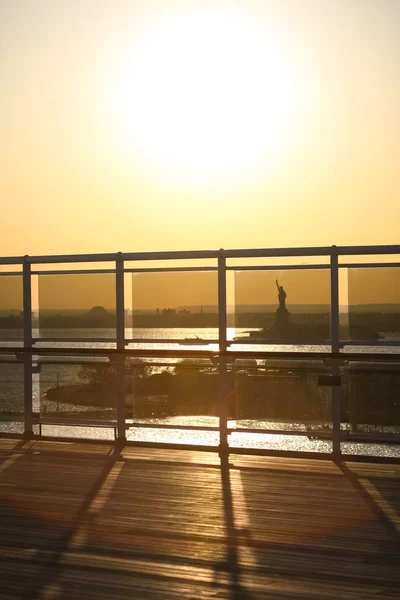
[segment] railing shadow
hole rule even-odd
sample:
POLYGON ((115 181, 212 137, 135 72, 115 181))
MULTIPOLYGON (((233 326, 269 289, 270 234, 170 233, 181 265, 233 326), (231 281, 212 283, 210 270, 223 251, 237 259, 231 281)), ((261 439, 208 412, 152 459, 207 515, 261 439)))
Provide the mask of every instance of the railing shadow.
MULTIPOLYGON (((191 473, 185 468, 190 466, 179 453, 174 460, 141 460, 129 451, 126 456, 117 449, 110 455, 87 455, 87 461, 83 464, 84 453, 66 450, 56 456, 47 450, 20 457, 13 472, 5 481, 10 487, 18 485, 23 475, 27 480, 25 496, 42 485, 44 493, 37 511, 32 510, 33 495, 27 503, 18 490, 14 496, 25 504, 13 502, 12 490, 0 524, 5 536, 9 527, 11 544, 4 540, 4 554, 10 551, 11 560, 20 561, 27 555, 32 569, 25 582, 10 569, 9 586, 25 586, 22 598, 43 598, 59 585, 60 597, 68 597, 70 581, 63 580, 70 556, 75 567, 81 553, 101 574, 105 561, 116 559, 113 578, 101 597, 121 597, 120 580, 135 593, 136 578, 152 577, 168 598, 168 589, 175 596, 181 587, 191 585, 191 570, 199 569, 193 590, 232 600, 250 600, 259 596, 261 585, 265 586, 262 597, 281 598, 305 598, 301 586, 336 585, 339 569, 343 591, 348 586, 385 585, 385 573, 394 568, 395 544, 380 533, 379 551, 366 551, 335 538, 336 532, 332 527, 317 532, 320 539, 303 538, 304 528, 293 537, 290 518, 297 514, 297 505, 286 503, 287 524, 276 520, 268 502, 275 496, 265 497, 266 492, 280 491, 275 501, 283 501, 289 490, 315 488, 326 505, 327 520, 336 503, 341 501, 345 476, 357 491, 348 490, 353 500, 358 492, 384 524, 390 528, 391 539, 399 540, 393 524, 362 484, 362 480, 344 464, 337 464, 341 471, 319 473, 322 482, 312 483, 318 473, 294 470, 290 479, 290 469, 265 469, 263 476, 258 461, 251 467, 238 461, 232 466, 226 453, 211 465, 197 464, 191 473), (92 508, 102 495, 102 488, 111 474, 111 485, 99 519, 93 520, 92 508), (269 589, 270 579, 279 577, 284 581, 296 578, 300 589, 269 589), (78 502, 64 514, 63 505, 70 500, 69 484, 78 502), (154 565, 154 573, 141 574, 141 560, 154 565), (59 503, 54 515, 48 502, 50 487, 53 491, 53 501, 59 503), (336 479, 338 484, 327 497, 324 483, 334 483, 336 479), (274 528, 274 521, 281 530, 276 540, 271 534, 270 524, 274 528), (386 570, 381 576, 375 567, 379 559, 386 570), (246 539, 240 525, 248 520, 246 539), (119 570, 118 559, 126 559, 127 563, 119 570), (76 533, 83 544, 74 547, 76 533), (160 502, 160 492, 165 492, 165 504, 160 502), (116 464, 118 477, 111 472, 116 464), (120 460, 125 464, 119 475, 120 460), (352 562, 355 570, 346 569, 352 562)), ((390 502, 398 484, 382 478, 382 484, 366 476, 383 495, 389 489, 386 499, 390 502)), ((84 570, 86 562, 82 567, 82 585, 93 586, 90 593, 95 594, 95 585, 84 570)), ((314 519, 312 505, 303 513, 312 527, 314 519)), ((388 587, 396 585, 392 574, 388 587)), ((346 539, 352 535, 350 525, 346 539)))
POLYGON ((48 549, 42 550, 36 558, 36 563, 43 565, 36 578, 36 583, 29 591, 29 598, 42 598, 47 588, 57 579, 63 556, 68 549, 76 532, 88 516, 89 510, 92 504, 110 473, 115 464, 121 457, 121 447, 116 445, 111 454, 104 457, 105 463, 102 470, 93 483, 80 506, 72 523, 67 527, 65 532, 56 540, 52 547, 50 556, 48 556, 48 549))
POLYGON ((29 448, 32 448, 32 442, 23 439, 21 440, 20 440, 13 446, 8 449, 4 450, 0 456, 0 464, 8 458, 12 456, 21 451, 26 450, 25 446, 26 448, 27 444, 29 448))
POLYGON ((229 458, 227 454, 221 454, 221 476, 223 503, 226 537, 226 562, 221 564, 217 563, 213 566, 216 571, 223 570, 229 574, 230 578, 230 596, 231 600, 250 600, 252 597, 247 590, 241 585, 241 572, 240 559, 238 555, 237 530, 235 524, 235 517, 231 483, 229 458))
POLYGON ((340 470, 362 499, 368 506, 377 519, 384 527, 389 535, 396 543, 400 543, 400 533, 397 527, 382 509, 365 487, 361 483, 358 476, 351 471, 347 466, 345 462, 339 460, 335 461, 340 470))

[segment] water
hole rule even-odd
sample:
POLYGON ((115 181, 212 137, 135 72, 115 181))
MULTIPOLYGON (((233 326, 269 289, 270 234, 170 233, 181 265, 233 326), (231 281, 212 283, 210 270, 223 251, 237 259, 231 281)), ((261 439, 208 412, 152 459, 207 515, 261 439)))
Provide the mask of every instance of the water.
MULTIPOLYGON (((309 439, 306 433, 302 436, 262 433, 263 429, 280 431, 291 429, 305 430, 305 423, 256 420, 229 421, 229 427, 248 427, 260 429, 260 433, 230 433, 229 442, 232 446, 247 448, 262 448, 309 452, 331 452, 330 440, 309 439)), ((33 411, 52 413, 56 412, 76 415, 91 410, 88 406, 49 401, 46 397, 47 390, 58 385, 83 383, 79 375, 81 367, 76 365, 43 365, 41 373, 33 375, 33 411)), ((192 349, 218 350, 218 344, 197 345, 168 342, 168 340, 189 338, 194 339, 215 340, 219 337, 217 328, 126 329, 125 338, 144 341, 131 343, 126 347, 134 349, 156 349, 162 346, 156 340, 166 340, 162 345, 164 349, 192 349)), ((150 428, 132 428, 127 431, 127 440, 191 444, 216 446, 219 442, 218 431, 159 430, 150 428)), ((41 337, 39 331, 33 332, 36 338, 44 337, 61 340, 56 342, 38 342, 37 346, 95 348, 115 348, 114 342, 70 341, 64 338, 89 339, 101 338, 112 340, 115 334, 115 330, 71 330, 61 329, 57 330, 46 330, 41 337)), ((0 369, 0 392, 1 410, 23 413, 23 367, 19 364, 1 364, 0 369)), ((97 428, 43 426, 42 434, 63 437, 81 437, 95 439, 113 439, 113 431, 97 428)), ((397 445, 342 442, 343 454, 368 454, 400 457, 400 449, 397 445)), ((144 419, 146 423, 193 426, 218 426, 218 417, 199 415, 144 419)), ((302 351, 322 352, 331 350, 327 345, 277 345, 238 344, 231 348, 235 350, 302 351)), ((368 352, 400 352, 400 347, 355 347, 347 346, 345 351, 368 352)), ((251 328, 234 329, 230 328, 227 333, 228 340, 241 337, 246 337, 251 328)), ((14 422, 3 422, 0 426, 3 431, 22 431, 22 424, 14 422)), ((0 338, 13 337, 9 330, 4 336, 0 330, 0 338)), ((3 346, 16 345, 16 342, 3 342, 3 346)))

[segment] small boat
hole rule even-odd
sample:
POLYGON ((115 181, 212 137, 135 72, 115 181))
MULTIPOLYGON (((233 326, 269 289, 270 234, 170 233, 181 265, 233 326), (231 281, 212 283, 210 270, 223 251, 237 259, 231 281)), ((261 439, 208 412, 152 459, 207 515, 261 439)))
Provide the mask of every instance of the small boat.
POLYGON ((201 338, 196 335, 196 337, 194 338, 182 338, 184 339, 178 343, 181 345, 189 345, 208 344, 208 341, 201 338))

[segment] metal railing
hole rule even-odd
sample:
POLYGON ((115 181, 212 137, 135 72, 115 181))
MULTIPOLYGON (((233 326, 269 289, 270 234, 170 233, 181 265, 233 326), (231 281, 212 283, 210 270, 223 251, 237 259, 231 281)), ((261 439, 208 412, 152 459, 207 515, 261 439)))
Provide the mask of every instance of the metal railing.
MULTIPOLYGON (((400 256, 400 245, 385 246, 260 249, 155 252, 18 257, 0 258, 0 265, 20 265, 21 271, 0 271, 0 295, 2 276, 22 278, 22 336, 0 340, 0 361, 7 355, 14 357, 17 363, 23 365, 24 423, 24 434, 28 437, 32 435, 34 425, 42 420, 33 412, 33 376, 46 356, 56 360, 66 356, 111 358, 116 370, 116 410, 114 427, 117 439, 125 441, 127 428, 126 407, 126 358, 154 359, 210 358, 217 364, 219 376, 218 427, 193 427, 202 430, 218 431, 220 449, 228 449, 228 436, 234 431, 260 431, 254 428, 230 427, 227 397, 229 393, 228 380, 236 359, 281 360, 283 365, 291 360, 299 363, 317 359, 328 368, 331 379, 325 380, 330 390, 332 428, 329 432, 320 432, 320 436, 332 439, 332 451, 335 456, 341 453, 341 441, 346 437, 341 424, 341 387, 334 383, 340 381, 343 366, 355 361, 372 363, 391 362, 398 365, 400 355, 392 351, 381 354, 370 350, 382 346, 394 349, 400 345, 398 340, 349 340, 340 338, 340 297, 339 274, 341 269, 400 268, 400 262, 389 261, 340 262, 340 258, 350 256, 366 257, 384 255, 400 256), (253 271, 328 270, 330 277, 329 318, 330 339, 313 340, 279 339, 228 339, 227 332, 228 319, 227 276, 231 271, 253 271), (163 345, 182 343, 182 338, 157 339, 127 338, 126 333, 125 279, 127 274, 143 273, 202 272, 208 271, 217 273, 218 325, 215 339, 191 340, 191 346, 218 345, 211 349, 163 349, 163 345), (97 274, 115 275, 115 337, 72 337, 58 338, 36 336, 33 324, 33 277, 48 275, 97 274), (253 259, 283 259, 320 256, 322 263, 313 260, 312 264, 248 264, 253 259), (112 263, 111 267, 72 269, 32 269, 32 265, 59 265, 73 263, 112 263), (191 261, 195 260, 216 261, 213 265, 162 266, 165 261, 191 261), (311 352, 297 351, 283 352, 275 349, 289 346, 316 346, 311 352), (113 348, 86 347, 76 348, 77 343, 95 344, 104 343, 113 344, 113 348), (349 344, 363 346, 363 353, 344 352, 343 347, 349 344), (41 345, 50 342, 63 342, 71 345, 67 348, 58 348, 41 345), (149 261, 159 261, 159 266, 130 266, 130 262, 145 264, 149 261), (257 346, 251 350, 238 350, 238 344, 257 346), (246 264, 230 264, 237 259, 246 259, 246 264), (138 346, 134 350, 126 347, 133 342, 138 346), (143 347, 151 343, 158 346, 152 349, 143 347), (274 351, 265 350, 266 345, 275 347, 274 351)), ((283 430, 286 435, 301 435, 305 432, 283 430)), ((144 427, 153 425, 141 422, 127 426, 144 427)), ((190 429, 183 424, 174 428, 190 429)), ((164 428, 174 427, 165 423, 164 428)), ((271 433, 283 433, 274 429, 271 433)))

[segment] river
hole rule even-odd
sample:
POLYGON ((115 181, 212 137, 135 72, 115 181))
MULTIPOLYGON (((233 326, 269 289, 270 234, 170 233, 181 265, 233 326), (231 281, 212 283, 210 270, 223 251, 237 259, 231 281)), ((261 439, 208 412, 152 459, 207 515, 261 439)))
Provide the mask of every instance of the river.
MULTIPOLYGON (((235 447, 318 452, 331 452, 331 441, 311 439, 306 435, 296 436, 262 433, 263 429, 273 430, 304 429, 304 423, 282 422, 275 420, 256 420, 229 421, 229 427, 258 428, 261 433, 230 433, 229 443, 235 447)), ((42 365, 41 373, 33 374, 33 410, 42 413, 69 412, 73 415, 88 410, 87 406, 53 403, 46 399, 47 390, 57 385, 74 384, 81 383, 79 365, 42 365)), ((217 345, 197 345, 167 342, 173 339, 191 339, 214 340, 218 339, 218 330, 214 328, 172 329, 126 329, 125 335, 126 339, 143 340, 139 342, 132 342, 126 347, 134 349, 156 349, 162 346, 154 340, 163 340, 162 348, 175 349, 200 349, 217 350, 217 345)), ((171 430, 161 430, 146 428, 132 428, 127 431, 128 440, 146 441, 206 445, 218 445, 218 432, 171 430)), ((64 338, 87 339, 103 338, 111 340, 115 334, 114 330, 80 330, 60 329, 46 331, 40 336, 40 331, 33 331, 34 335, 38 340, 42 337, 57 339, 57 342, 37 342, 37 346, 98 348, 114 348, 114 342, 97 342, 85 341, 72 343, 64 338)), ((23 412, 23 367, 18 364, 0 364, 0 411, 23 412)), ((43 426, 43 434, 65 437, 81 437, 95 439, 114 439, 112 430, 96 428, 63 427, 53 426, 43 426)), ((368 454, 400 457, 400 446, 391 444, 372 444, 349 442, 342 442, 342 450, 343 454, 368 454)), ((201 416, 182 416, 146 419, 146 423, 194 426, 218 426, 218 417, 201 416)), ((303 345, 263 346, 236 343, 232 349, 249 351, 264 349, 270 351, 329 351, 331 347, 324 345, 307 346, 303 345)), ((380 352, 400 353, 400 347, 357 347, 347 346, 345 351, 380 352)), ((228 340, 247 336, 251 328, 238 329, 230 328, 227 332, 228 340)), ((21 431, 22 424, 14 422, 1 422, 0 427, 2 431, 21 431)), ((0 338, 12 337, 9 331, 4 333, 0 331, 0 338)), ((10 341, 1 345, 17 345, 10 341)))

